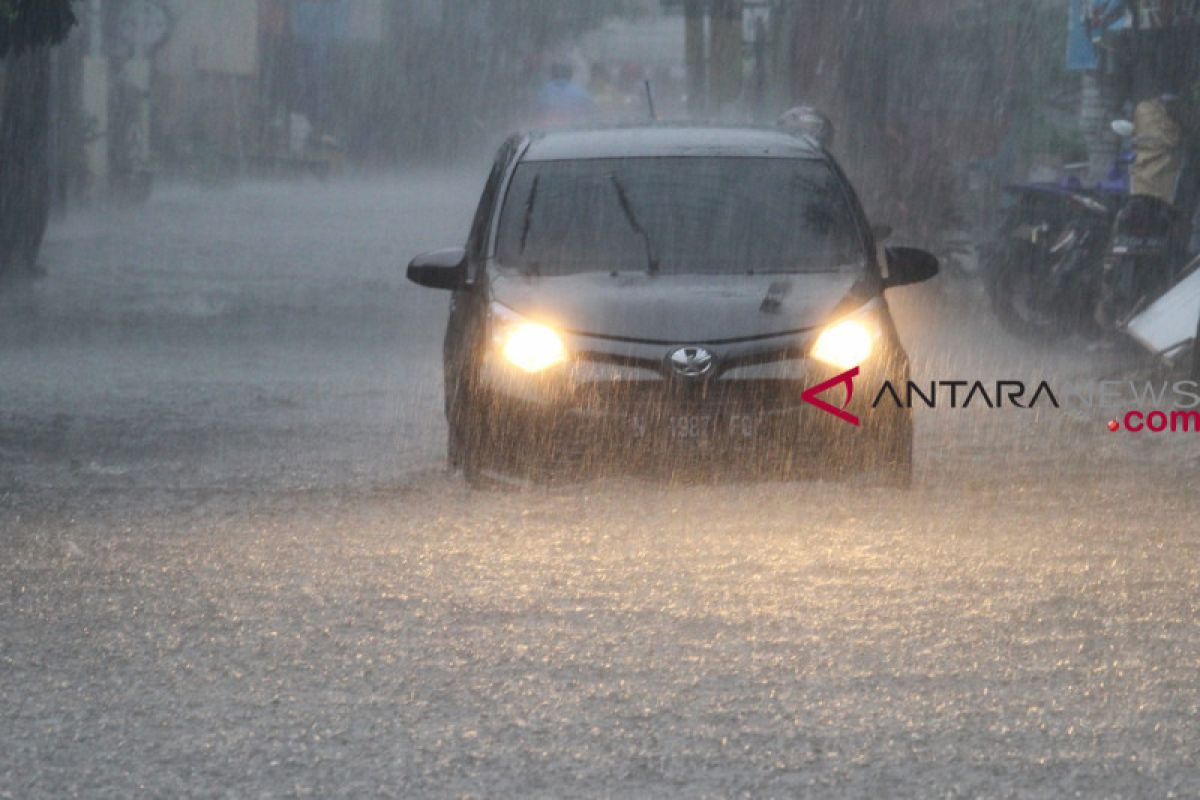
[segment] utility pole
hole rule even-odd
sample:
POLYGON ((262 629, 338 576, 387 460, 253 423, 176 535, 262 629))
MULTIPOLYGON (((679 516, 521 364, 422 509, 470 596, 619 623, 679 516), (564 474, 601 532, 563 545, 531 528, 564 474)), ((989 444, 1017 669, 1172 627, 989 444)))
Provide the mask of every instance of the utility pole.
POLYGON ((712 0, 710 37, 711 71, 710 81, 714 110, 719 116, 730 116, 741 95, 743 64, 742 0, 712 0))
POLYGON ((887 119, 888 87, 888 0, 850 0, 846 4, 840 83, 841 100, 846 112, 847 144, 849 158, 858 159, 881 152, 887 119))
POLYGON ((708 85, 705 32, 705 10, 706 0, 684 0, 685 26, 685 54, 687 89, 687 108, 691 118, 702 118, 706 113, 708 85))
POLYGON ((88 0, 85 21, 87 28, 87 47, 82 66, 81 101, 85 135, 85 160, 88 177, 87 191, 93 199, 105 193, 109 176, 108 137, 110 121, 109 110, 109 64, 104 45, 104 0, 88 0))
POLYGON ((754 20, 754 27, 753 50, 754 54, 753 65, 753 92, 752 111, 755 121, 762 122, 766 118, 767 66, 767 32, 765 20, 761 17, 754 20))

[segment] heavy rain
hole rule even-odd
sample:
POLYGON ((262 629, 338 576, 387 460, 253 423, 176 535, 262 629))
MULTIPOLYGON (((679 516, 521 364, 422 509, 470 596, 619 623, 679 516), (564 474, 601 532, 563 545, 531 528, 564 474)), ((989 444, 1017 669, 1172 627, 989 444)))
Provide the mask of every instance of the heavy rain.
POLYGON ((0 797, 1200 797, 1200 515, 1200 346, 1200 224, 1200 5, 1162 0, 0 0, 0 797))

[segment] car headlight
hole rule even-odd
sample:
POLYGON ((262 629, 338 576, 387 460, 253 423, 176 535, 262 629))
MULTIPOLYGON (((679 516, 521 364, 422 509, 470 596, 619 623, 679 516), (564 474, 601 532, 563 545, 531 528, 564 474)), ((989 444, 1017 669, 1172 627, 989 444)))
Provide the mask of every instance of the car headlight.
POLYGON ((563 339, 552 327, 525 318, 498 302, 492 302, 490 311, 493 347, 507 363, 526 373, 538 373, 566 360, 567 352, 563 339))
POLYGON ((537 373, 566 360, 566 350, 560 335, 549 327, 541 324, 530 322, 524 322, 510 326, 501 333, 501 353, 508 362, 526 372, 537 373))
POLYGON ((811 350, 811 356, 820 361, 842 369, 850 369, 863 363, 871 354, 877 333, 865 322, 854 319, 834 323, 821 332, 811 350))

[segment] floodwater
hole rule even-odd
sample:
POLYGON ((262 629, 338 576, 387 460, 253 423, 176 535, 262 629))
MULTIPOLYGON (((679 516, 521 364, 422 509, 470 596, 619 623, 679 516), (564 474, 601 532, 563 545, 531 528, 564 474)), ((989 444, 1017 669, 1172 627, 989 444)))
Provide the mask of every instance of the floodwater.
MULTIPOLYGON (((243 796, 870 796, 1198 796, 1200 665, 1197 451, 1188 434, 1110 434, 1105 413, 1077 408, 918 410, 915 487, 908 492, 826 481, 681 485, 627 478, 501 492, 472 490, 445 470, 439 358, 447 297, 404 282, 402 265, 418 251, 462 242, 483 176, 471 172, 363 182, 249 184, 227 189, 164 186, 144 208, 81 212, 54 223, 42 256, 51 276, 0 299, 0 797, 243 796)), ((892 293, 917 379, 1088 381, 1123 373, 1119 357, 1068 345, 1034 347, 1006 337, 971 290, 946 282, 892 293)))

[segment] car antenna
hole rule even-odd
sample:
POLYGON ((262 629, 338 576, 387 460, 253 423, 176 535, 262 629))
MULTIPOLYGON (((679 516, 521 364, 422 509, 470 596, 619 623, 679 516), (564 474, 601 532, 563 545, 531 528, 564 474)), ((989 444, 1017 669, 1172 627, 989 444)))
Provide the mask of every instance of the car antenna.
POLYGON ((644 86, 651 122, 659 122, 656 112, 650 80, 647 77, 644 81, 644 86))

